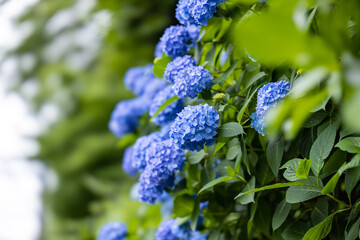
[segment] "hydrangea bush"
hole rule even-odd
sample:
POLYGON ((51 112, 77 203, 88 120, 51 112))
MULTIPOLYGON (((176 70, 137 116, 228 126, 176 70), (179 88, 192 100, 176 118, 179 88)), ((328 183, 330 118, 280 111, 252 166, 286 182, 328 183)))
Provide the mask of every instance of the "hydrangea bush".
MULTIPOLYGON (((121 146, 127 146, 123 160, 123 170, 139 180, 131 192, 136 200, 148 205, 163 205, 163 217, 157 228, 144 232, 130 232, 126 235, 131 239, 303 239, 307 240, 328 239, 355 239, 359 237, 360 215, 359 185, 360 173, 360 120, 355 118, 360 103, 359 16, 356 7, 360 7, 357 1, 337 2, 296 0, 292 1, 179 0, 175 12, 179 24, 166 28, 156 47, 154 64, 130 69, 124 79, 124 84, 138 97, 118 103, 112 114, 108 128, 120 139, 121 146)), ((109 230, 101 230, 99 239, 116 239, 107 237, 109 230)))

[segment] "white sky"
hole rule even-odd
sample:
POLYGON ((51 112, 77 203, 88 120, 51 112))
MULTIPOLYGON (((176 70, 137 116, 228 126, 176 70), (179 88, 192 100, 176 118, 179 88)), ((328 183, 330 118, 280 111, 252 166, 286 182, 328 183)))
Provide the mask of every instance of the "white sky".
MULTIPOLYGON (((44 174, 44 169, 39 163, 26 160, 27 157, 37 152, 38 147, 36 142, 27 137, 37 135, 40 130, 40 124, 35 118, 31 116, 25 101, 14 93, 9 93, 5 91, 6 87, 12 84, 15 79, 14 71, 15 67, 15 62, 11 60, 0 66, 0 177, 0 240, 33 240, 37 239, 41 230, 41 213, 42 209, 41 200, 41 194, 43 187, 40 177, 44 174)), ((26 34, 26 29, 22 28, 15 28, 11 21, 23 11, 28 6, 37 0, 9 0, 5 5, 0 8, 0 60, 2 57, 2 53, 7 49, 14 47, 21 41, 23 34, 26 34)))

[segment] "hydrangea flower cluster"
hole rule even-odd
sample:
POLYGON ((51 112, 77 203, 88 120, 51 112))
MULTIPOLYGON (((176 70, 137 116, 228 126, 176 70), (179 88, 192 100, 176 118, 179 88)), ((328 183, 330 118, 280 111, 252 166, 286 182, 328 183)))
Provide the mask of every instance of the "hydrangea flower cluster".
POLYGON ((144 92, 147 85, 155 79, 155 77, 152 73, 153 64, 149 64, 143 67, 134 67, 129 69, 126 73, 124 77, 124 83, 126 87, 127 88, 132 91, 137 95, 142 95, 144 92))
POLYGON ((164 81, 155 77, 152 71, 153 64, 150 64, 144 67, 138 67, 132 68, 125 73, 124 82, 127 88, 132 90, 135 94, 140 96, 134 99, 119 102, 113 111, 109 124, 109 128, 116 136, 120 138, 125 134, 132 132, 139 123, 139 119, 143 114, 149 110, 150 105, 151 101, 158 92, 167 87, 167 83, 164 81))
POLYGON ((132 146, 130 147, 129 147, 124 151, 122 163, 122 168, 124 172, 133 177, 136 177, 138 171, 137 170, 137 169, 132 166, 133 147, 134 146, 132 146))
POLYGON ((144 102, 143 98, 139 97, 134 99, 122 101, 117 104, 111 115, 111 118, 109 124, 109 128, 117 137, 121 137, 125 134, 132 132, 138 124, 139 120, 140 115, 141 116, 147 111, 148 107, 144 102))
POLYGON ((197 24, 197 23, 193 17, 190 13, 188 8, 189 0, 179 0, 178 4, 177 5, 175 16, 178 21, 182 24, 184 25, 197 24))
POLYGON ((162 45, 162 51, 166 53, 166 55, 172 57, 170 58, 175 58, 179 56, 184 56, 189 50, 188 42, 191 38, 187 29, 185 26, 177 25, 175 26, 171 26, 165 30, 163 35, 160 40, 162 45))
POLYGON ((190 45, 191 48, 196 46, 196 42, 198 39, 200 34, 201 26, 195 25, 187 25, 187 29, 190 36, 190 38, 193 43, 193 44, 190 45))
POLYGON ((264 128, 265 126, 264 117, 267 111, 275 105, 286 96, 290 88, 290 83, 286 81, 280 81, 276 82, 272 82, 267 84, 261 88, 258 92, 257 101, 256 112, 251 115, 252 122, 251 125, 257 131, 261 134, 265 136, 264 128))
POLYGON ((191 98, 196 98, 200 92, 212 86, 212 82, 213 78, 208 70, 200 66, 190 66, 180 71, 176 76, 173 87, 174 93, 181 98, 187 96, 191 98))
POLYGON ((205 105, 189 106, 185 107, 178 115, 173 124, 171 125, 170 136, 174 141, 179 148, 186 150, 196 151, 200 151, 204 146, 204 145, 208 146, 214 143, 214 137, 217 133, 216 131, 219 120, 219 116, 214 108, 206 104, 205 105))
POLYGON ((226 1, 224 0, 189 0, 188 7, 190 13, 197 23, 200 25, 206 26, 208 22, 209 19, 212 18, 217 9, 217 5, 222 3, 226 1))
POLYGON ((159 132, 154 132, 149 135, 143 136, 137 139, 137 140, 134 145, 133 149, 132 160, 132 167, 136 169, 140 172, 144 170, 147 164, 146 157, 146 153, 153 143, 155 143, 159 142, 168 138, 168 136, 164 136, 159 132))
POLYGON ((165 188, 171 188, 174 184, 175 172, 182 170, 185 163, 185 152, 177 148, 174 142, 170 139, 155 143, 154 143, 147 149, 146 154, 146 167, 144 171, 141 175, 139 181, 139 197, 140 201, 145 202, 150 204, 154 204, 159 197, 163 194, 165 188))
POLYGON ((110 222, 106 224, 101 228, 101 229, 98 237, 97 240, 125 240, 126 238, 127 232, 127 228, 125 224, 118 222, 110 222))
POLYGON ((190 228, 187 223, 184 224, 180 226, 175 223, 175 219, 171 218, 162 222, 155 234, 155 239, 158 240, 165 240, 163 239, 170 240, 206 240, 207 238, 207 234, 201 234, 201 232, 197 231, 193 232, 190 228))
MULTIPOLYGON (((169 105, 158 114, 157 116, 152 119, 153 122, 159 126, 165 125, 166 124, 172 121, 176 118, 177 114, 177 113, 181 111, 183 107, 183 101, 184 100, 180 99, 169 105)), ((155 97, 150 107, 150 111, 149 112, 150 116, 154 116, 154 115, 165 101, 172 97, 176 96, 175 95, 171 86, 168 86, 168 87, 159 92, 155 97)))
POLYGON ((206 26, 210 18, 212 18, 217 9, 218 4, 225 2, 225 0, 180 0, 177 6, 176 13, 176 17, 181 24, 187 25, 192 24, 196 24, 206 26))
POLYGON ((175 58, 172 62, 168 63, 164 73, 164 78, 171 84, 173 84, 175 80, 175 78, 179 73, 182 70, 188 67, 192 66, 196 66, 196 63, 194 59, 189 55, 184 55, 186 56, 175 58))

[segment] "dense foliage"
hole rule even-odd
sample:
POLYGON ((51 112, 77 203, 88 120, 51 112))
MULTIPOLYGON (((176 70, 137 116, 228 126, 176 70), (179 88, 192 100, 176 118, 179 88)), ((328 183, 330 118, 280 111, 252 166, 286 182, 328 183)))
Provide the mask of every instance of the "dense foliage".
MULTIPOLYGON (((132 190, 133 197, 146 204, 162 205, 163 211, 162 222, 154 234, 146 237, 160 239, 325 239, 355 239, 359 236, 360 146, 360 116, 357 110, 360 93, 360 18, 358 1, 273 0, 269 1, 232 0, 180 0, 176 9, 176 17, 181 24, 168 27, 159 41, 152 71, 146 71, 150 65, 130 69, 125 80, 129 89, 139 96, 133 101, 141 101, 142 111, 151 113, 137 116, 138 110, 114 110, 109 128, 120 138, 120 145, 130 147, 131 153, 126 158, 125 171, 138 171, 139 180, 132 190), (115 122, 123 129, 119 132, 111 126, 115 122), (141 72, 140 76, 132 72, 141 72)), ((127 239, 143 239, 144 235, 130 229, 127 239)), ((124 108, 133 108, 129 102, 120 102, 124 108)))

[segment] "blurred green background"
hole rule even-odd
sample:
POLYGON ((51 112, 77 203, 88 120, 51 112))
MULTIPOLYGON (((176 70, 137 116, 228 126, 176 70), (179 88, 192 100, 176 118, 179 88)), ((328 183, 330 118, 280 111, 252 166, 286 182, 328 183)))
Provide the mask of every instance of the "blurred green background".
POLYGON ((33 158, 44 162, 47 166, 55 171, 58 178, 57 188, 47 190, 44 195, 45 208, 43 218, 44 227, 41 239, 95 239, 100 226, 106 222, 119 220, 128 222, 130 233, 136 233, 144 239, 151 235, 160 220, 158 207, 149 207, 130 200, 129 191, 135 180, 128 177, 121 171, 121 160, 122 152, 117 146, 117 140, 110 132, 107 127, 111 112, 118 101, 132 97, 131 93, 124 88, 122 78, 127 69, 132 66, 143 65, 153 61, 154 48, 165 28, 175 22, 174 14, 177 0, 153 0, 149 1, 137 0, 68 0, 56 1, 40 0, 17 20, 19 26, 27 25, 31 26, 29 34, 16 49, 8 53, 8 57, 16 59, 19 63, 20 80, 13 87, 25 97, 32 106, 35 114, 44 111, 50 106, 57 111, 57 120, 38 138, 40 149, 38 155, 33 158), (34 85, 38 88, 36 94, 29 96, 24 86, 34 85), (145 214, 153 215, 152 221, 146 220, 145 214))

